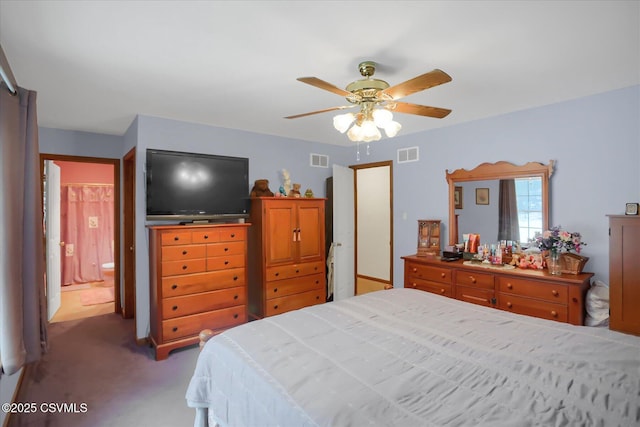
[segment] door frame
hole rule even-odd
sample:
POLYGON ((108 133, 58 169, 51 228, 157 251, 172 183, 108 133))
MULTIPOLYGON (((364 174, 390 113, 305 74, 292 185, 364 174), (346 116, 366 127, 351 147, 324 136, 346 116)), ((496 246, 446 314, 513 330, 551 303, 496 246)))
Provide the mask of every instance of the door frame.
POLYGON ((358 295, 358 277, 365 279, 382 283, 386 286, 393 286, 393 277, 394 241, 393 226, 394 222, 393 211, 393 160, 354 165, 349 167, 354 170, 354 289, 355 294, 358 295), (361 275, 358 272, 358 220, 358 170, 379 167, 386 167, 389 166, 389 229, 390 233, 389 256, 389 281, 383 281, 379 279, 361 275))
MULTIPOLYGON (((62 161, 84 163, 108 164, 113 166, 114 180, 114 254, 114 312, 122 315, 120 284, 120 221, 121 217, 120 204, 120 160, 118 159, 88 157, 40 153, 40 182, 42 187, 44 184, 44 169, 45 161, 49 160, 54 161, 62 161)), ((44 243, 46 246, 46 239, 44 243)))
POLYGON ((135 265, 136 259, 135 234, 136 212, 135 208, 136 186, 135 176, 136 164, 136 149, 134 146, 123 158, 123 220, 124 234, 123 269, 124 291, 122 309, 122 316, 125 318, 135 318, 135 314, 136 300, 135 296, 136 290, 136 270, 135 265))

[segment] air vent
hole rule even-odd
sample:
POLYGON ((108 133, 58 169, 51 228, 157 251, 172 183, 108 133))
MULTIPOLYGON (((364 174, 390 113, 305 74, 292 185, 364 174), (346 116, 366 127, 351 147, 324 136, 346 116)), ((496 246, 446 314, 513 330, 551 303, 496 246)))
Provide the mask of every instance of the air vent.
POLYGON ((408 147, 410 148, 397 149, 397 162, 399 163, 414 162, 419 160, 419 147, 408 147))
POLYGON ((329 157, 326 155, 317 154, 311 153, 310 156, 310 166, 315 167, 317 167, 328 168, 329 164, 329 157))

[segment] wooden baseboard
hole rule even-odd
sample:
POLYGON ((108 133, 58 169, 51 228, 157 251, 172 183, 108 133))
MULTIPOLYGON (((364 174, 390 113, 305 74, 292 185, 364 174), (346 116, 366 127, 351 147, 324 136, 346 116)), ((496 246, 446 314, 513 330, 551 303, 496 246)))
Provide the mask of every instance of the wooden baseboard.
MULTIPOLYGON (((16 386, 12 396, 9 402, 0 402, 3 403, 15 403, 22 385, 26 370, 29 368, 30 364, 23 366, 20 372, 18 380, 16 383, 16 386)), ((6 416, 2 425, 2 427, 8 427, 11 415, 11 412, 6 412, 6 416)))

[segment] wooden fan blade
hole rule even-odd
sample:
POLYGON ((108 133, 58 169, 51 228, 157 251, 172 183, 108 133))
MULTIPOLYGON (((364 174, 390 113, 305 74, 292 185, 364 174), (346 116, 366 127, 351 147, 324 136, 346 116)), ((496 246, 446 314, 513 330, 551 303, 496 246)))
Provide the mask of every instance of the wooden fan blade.
POLYGON ((316 111, 295 115, 284 117, 287 119, 293 119, 306 116, 322 113, 338 110, 347 109, 355 107, 356 106, 340 106, 338 107, 334 107, 316 111))
POLYGON ((390 87, 382 91, 382 93, 390 96, 391 98, 396 99, 402 98, 417 92, 451 81, 452 79, 448 74, 441 70, 437 69, 429 72, 404 82, 390 87))
POLYGON ((408 103, 402 102, 393 102, 385 107, 385 108, 391 111, 401 113, 418 115, 436 118, 443 118, 447 116, 451 111, 450 109, 439 108, 408 103))
POLYGON ((332 84, 322 80, 315 77, 302 77, 297 79, 297 80, 319 88, 345 97, 351 95, 351 92, 341 89, 332 84))

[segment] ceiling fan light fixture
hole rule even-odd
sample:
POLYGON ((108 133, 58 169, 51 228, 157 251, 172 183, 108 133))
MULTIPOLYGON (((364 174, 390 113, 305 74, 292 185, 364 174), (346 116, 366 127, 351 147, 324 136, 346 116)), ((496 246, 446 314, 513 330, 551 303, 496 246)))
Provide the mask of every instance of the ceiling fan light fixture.
POLYGON ((341 133, 345 133, 349 128, 352 122, 353 123, 355 119, 355 115, 352 113, 345 113, 347 114, 336 115, 333 120, 333 124, 335 129, 341 133))
POLYGON ((373 111, 372 115, 375 125, 380 128, 386 128, 387 125, 393 121, 393 114, 389 110, 383 109, 378 108, 373 111))
POLYGON ((363 139, 363 133, 362 128, 360 125, 356 124, 351 127, 347 133, 347 135, 350 140, 355 142, 364 140, 363 139))
POLYGON ((400 123, 395 121, 392 121, 389 123, 384 127, 385 133, 389 138, 395 137, 399 131, 402 127, 400 123))
POLYGON ((362 135, 363 141, 368 142, 380 140, 382 135, 380 131, 373 121, 369 120, 365 120, 361 126, 362 130, 362 135))

